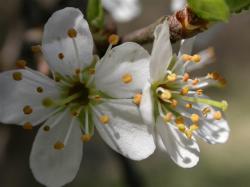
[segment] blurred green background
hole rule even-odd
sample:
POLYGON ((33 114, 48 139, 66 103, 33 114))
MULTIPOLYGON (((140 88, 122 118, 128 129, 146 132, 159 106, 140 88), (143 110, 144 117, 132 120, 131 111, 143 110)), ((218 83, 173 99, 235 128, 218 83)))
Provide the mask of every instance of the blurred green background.
MULTIPOLYGON (((199 73, 204 74, 208 71, 216 70, 227 78, 228 84, 226 88, 222 89, 210 89, 209 94, 219 100, 224 99, 229 102, 229 109, 226 114, 231 128, 230 140, 226 144, 220 145, 209 145, 199 141, 201 147, 200 162, 195 168, 189 169, 184 169, 180 168, 173 163, 167 155, 158 151, 148 159, 140 162, 128 162, 111 151, 98 136, 97 133, 94 139, 84 147, 84 156, 79 173, 74 181, 66 186, 71 187, 91 186, 114 187, 128 187, 126 176, 131 173, 140 182, 140 186, 151 187, 239 187, 250 187, 250 114, 250 20, 250 12, 244 12, 239 15, 234 15, 228 23, 223 23, 212 26, 209 30, 201 34, 199 34, 195 46, 195 52, 213 46, 216 53, 216 62, 199 73)), ((11 68, 18 57, 30 58, 28 51, 31 44, 38 43, 40 34, 39 29, 54 10, 66 6, 84 7, 86 3, 74 0, 62 1, 58 0, 56 4, 41 8, 32 0, 15 0, 7 1, 0 0, 0 65, 1 71, 11 68), (29 34, 29 29, 36 30, 29 34)), ((36 131, 28 132, 17 126, 12 126, 0 125, 0 187, 37 187, 42 186, 35 181, 29 168, 29 154, 36 131)), ((158 18, 163 15, 170 14, 169 6, 170 2, 166 0, 142 0, 142 14, 136 19, 129 23, 118 24, 119 33, 123 34, 149 24, 158 18)), ((137 186, 135 183, 129 186, 137 186)))

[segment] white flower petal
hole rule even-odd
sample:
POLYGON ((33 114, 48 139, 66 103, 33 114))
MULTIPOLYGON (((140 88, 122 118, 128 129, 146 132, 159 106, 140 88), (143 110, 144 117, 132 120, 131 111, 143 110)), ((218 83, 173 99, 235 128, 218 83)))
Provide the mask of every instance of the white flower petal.
POLYGON ((165 75, 165 71, 168 67, 171 61, 172 57, 172 48, 170 40, 169 27, 167 21, 162 24, 159 25, 155 30, 154 34, 155 38, 152 51, 151 57, 150 68, 150 72, 151 80, 152 82, 159 81, 163 79, 165 75))
POLYGON ((77 173, 81 162, 82 156, 82 149, 81 132, 79 124, 75 121, 72 127, 71 133, 65 146, 63 150, 56 150, 53 145, 58 141, 63 142, 69 128, 72 118, 68 112, 61 120, 58 125, 51 129, 47 132, 43 130, 43 127, 51 122, 52 123, 58 116, 63 114, 59 114, 53 117, 40 128, 33 144, 33 145, 30 157, 30 166, 33 173, 36 179, 41 183, 47 186, 59 187, 66 184, 73 180, 77 173))
POLYGON ((149 131, 147 126, 143 124, 138 108, 135 104, 132 103, 132 100, 111 100, 98 105, 93 108, 94 112, 93 116, 95 125, 100 135, 109 146, 114 150, 118 152, 124 156, 133 160, 141 160, 146 158, 152 154, 155 150, 155 146, 154 139, 152 135, 149 131), (109 120, 108 124, 102 124, 99 119, 101 115, 105 115, 109 116, 109 120))
POLYGON ((189 139, 181 132, 176 128, 170 124, 164 124, 163 118, 159 117, 158 117, 156 126, 157 130, 157 131, 160 135, 165 146, 170 156, 175 163, 181 167, 185 168, 189 168, 193 167, 198 163, 199 159, 199 149, 198 145, 194 139, 189 139))
POLYGON ((100 64, 96 68, 95 80, 96 88, 102 91, 106 94, 112 97, 117 98, 130 98, 136 94, 141 92, 146 82, 149 78, 149 55, 146 50, 142 48, 142 47, 135 43, 125 43, 121 45, 112 49, 109 54, 107 54, 105 58, 101 60, 100 64), (123 77, 126 76, 131 76, 131 81, 124 82, 123 77))
POLYGON ((139 107, 140 109, 141 115, 143 119, 144 123, 150 126, 154 126, 155 122, 154 115, 154 104, 153 97, 151 89, 151 85, 147 82, 147 83, 144 88, 142 97, 141 102, 139 107))
POLYGON ((180 10, 184 8, 186 3, 186 0, 172 0, 171 3, 171 10, 174 12, 180 10))
POLYGON ((103 4, 103 5, 112 15, 115 20, 119 22, 125 22, 129 21, 133 19, 139 15, 141 11, 141 8, 138 0, 102 0, 103 4))
POLYGON ((3 123, 24 125, 27 121, 33 125, 37 125, 43 121, 40 120, 47 116, 55 110, 53 109, 49 109, 42 106, 42 100, 46 97, 50 97, 53 99, 59 97, 58 88, 55 82, 44 75, 40 74, 39 72, 23 70, 12 70, 0 74, 0 85, 1 89, 0 96, 0 121, 3 123), (23 110, 25 106, 30 106, 33 110, 31 114, 24 114, 23 110), (22 78, 22 80, 17 81, 12 78, 18 72, 22 78), (37 92, 38 87, 42 88, 43 92, 41 93, 37 92))
POLYGON ((93 41, 92 36, 90 32, 88 24, 80 10, 75 8, 66 8, 56 12, 52 15, 48 21, 45 26, 42 44, 43 52, 47 60, 50 67, 54 72, 58 72, 62 74, 72 75, 77 68, 83 68, 87 66, 91 63, 93 55, 92 56, 93 48, 93 41), (70 38, 68 35, 68 30, 74 28, 77 32, 77 36, 74 38, 70 38), (61 59, 57 56, 62 53, 65 58, 61 59))

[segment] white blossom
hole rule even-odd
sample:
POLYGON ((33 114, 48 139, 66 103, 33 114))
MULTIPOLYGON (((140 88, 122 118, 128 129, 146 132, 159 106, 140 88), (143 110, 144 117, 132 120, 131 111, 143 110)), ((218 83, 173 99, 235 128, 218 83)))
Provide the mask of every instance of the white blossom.
POLYGON ((141 118, 138 106, 140 100, 139 96, 149 75, 149 54, 141 47, 134 43, 126 43, 114 48, 110 46, 105 56, 100 60, 93 55, 93 41, 88 24, 79 10, 74 8, 66 8, 54 13, 46 23, 42 43, 42 51, 52 72, 54 80, 25 66, 24 61, 19 61, 19 69, 0 73, 0 122, 7 124, 17 124, 29 129, 43 123, 34 141, 30 157, 30 166, 36 179, 44 185, 56 187, 61 186, 73 180, 78 171, 83 153, 83 144, 91 139, 96 128, 103 140, 114 150, 126 157, 135 160, 141 160, 146 158, 154 152, 155 147, 154 140, 141 118))
POLYGON ((119 22, 126 22, 131 20, 138 16, 141 12, 141 7, 139 1, 140 0, 102 0, 104 8, 108 10, 111 14, 114 19, 119 22))
POLYGON ((171 0, 171 4, 170 5, 171 11, 175 12, 176 11, 180 10, 184 8, 187 2, 185 1, 187 0, 171 0))
POLYGON ((225 83, 225 79, 215 72, 211 73, 203 77, 194 77, 192 80, 188 72, 207 63, 213 56, 211 49, 201 52, 200 54, 190 55, 193 46, 194 38, 182 41, 181 47, 178 56, 172 54, 172 49, 170 41, 168 22, 164 22, 155 29, 155 40, 153 46, 150 63, 150 78, 144 89, 140 107, 141 113, 146 124, 153 128, 155 139, 162 149, 168 152, 173 161, 181 167, 188 168, 195 166, 199 159, 199 147, 194 137, 198 137, 211 144, 222 143, 227 141, 229 134, 229 128, 227 122, 224 118, 223 112, 227 107, 227 101, 216 101, 209 98, 203 94, 203 89, 208 86, 223 86, 225 83))

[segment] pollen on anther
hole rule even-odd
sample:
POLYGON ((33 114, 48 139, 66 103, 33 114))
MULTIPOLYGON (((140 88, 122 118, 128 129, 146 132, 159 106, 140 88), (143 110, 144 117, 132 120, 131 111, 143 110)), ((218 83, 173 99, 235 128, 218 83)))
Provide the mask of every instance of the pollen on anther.
POLYGON ((189 129, 191 131, 195 131, 199 129, 199 128, 198 124, 194 124, 190 126, 189 129))
POLYGON ((167 77, 167 80, 172 82, 176 80, 177 79, 177 75, 175 73, 171 73, 173 74, 169 74, 167 77))
POLYGON ((23 113, 27 115, 31 114, 33 112, 33 108, 32 110, 31 106, 28 105, 23 108, 23 113))
POLYGON ((191 60, 192 56, 185 54, 182 55, 182 60, 185 62, 187 62, 191 60))
POLYGON ((199 83, 199 79, 195 78, 197 79, 195 79, 192 81, 192 85, 197 85, 199 83))
POLYGON ((133 101, 136 105, 140 105, 140 103, 142 98, 142 94, 138 93, 136 94, 135 95, 133 99, 133 101))
POLYGON ((33 128, 32 124, 30 122, 26 122, 25 124, 24 122, 23 129, 28 130, 32 130, 33 128))
POLYGON ((184 124, 182 123, 178 124, 177 125, 178 129, 182 132, 185 132, 186 128, 184 124))
POLYGON ((199 63, 201 59, 201 56, 197 54, 196 54, 191 57, 191 61, 196 62, 194 63, 199 63))
POLYGON ((190 76, 188 73, 185 73, 183 76, 183 81, 186 82, 189 80, 190 76))
POLYGON ((184 118, 183 117, 179 117, 175 119, 175 123, 178 124, 184 124, 184 118))
POLYGON ((172 107, 176 107, 178 105, 178 101, 176 99, 172 99, 171 101, 171 105, 172 107))
POLYGON ((90 134, 85 134, 81 136, 81 140, 85 143, 90 141, 92 137, 90 134))
POLYGON ((187 87, 185 87, 181 89, 181 94, 183 95, 187 95, 189 91, 189 88, 187 87))
POLYGON ((187 138, 191 139, 192 137, 192 131, 191 130, 187 130, 186 129, 185 134, 187 137, 187 138))
POLYGON ((109 44, 113 45, 117 45, 119 41, 119 36, 115 34, 113 34, 109 36, 108 40, 109 44))
POLYGON ((101 115, 99 119, 102 124, 108 124, 109 122, 109 116, 107 115, 102 115, 102 117, 101 115))
POLYGON ((192 108, 192 104, 191 103, 187 103, 185 106, 186 108, 191 109, 192 108))
POLYGON ((197 123, 198 122, 200 118, 198 114, 192 114, 190 118, 191 119, 193 123, 197 123))
POLYGON ((13 79, 16 81, 21 81, 23 77, 21 72, 14 72, 12 75, 13 79))
POLYGON ((131 74, 127 73, 128 74, 124 74, 122 77, 122 79, 123 83, 128 84, 132 82, 133 78, 131 74))
POLYGON ((16 63, 16 67, 20 69, 25 69, 25 68, 27 64, 28 63, 24 60, 18 60, 16 63))
POLYGON ((43 127, 43 130, 46 132, 50 131, 50 127, 47 125, 43 127))
POLYGON ((36 88, 36 91, 39 93, 43 93, 43 91, 44 91, 42 87, 40 87, 40 86, 36 88))
POLYGON ((197 91, 196 89, 196 92, 198 95, 202 95, 203 94, 203 90, 202 89, 198 89, 197 91))
POLYGON ((212 112, 210 111, 212 110, 208 107, 204 107, 206 108, 202 109, 202 114, 206 117, 208 113, 212 112))
POLYGON ((167 114, 163 116, 163 120, 166 122, 168 122, 172 120, 173 118, 173 114, 170 112, 167 113, 167 114))
POLYGON ((220 111, 216 111, 213 116, 215 120, 221 120, 222 118, 222 113, 220 111))
POLYGON ((54 144, 54 149, 58 150, 62 150, 64 148, 64 144, 62 142, 58 141, 54 144))
POLYGON ((63 53, 59 53, 58 56, 59 59, 62 60, 64 59, 64 54, 63 53))
POLYGON ((77 32, 74 28, 70 28, 67 33, 70 38, 74 38, 77 37, 77 32))

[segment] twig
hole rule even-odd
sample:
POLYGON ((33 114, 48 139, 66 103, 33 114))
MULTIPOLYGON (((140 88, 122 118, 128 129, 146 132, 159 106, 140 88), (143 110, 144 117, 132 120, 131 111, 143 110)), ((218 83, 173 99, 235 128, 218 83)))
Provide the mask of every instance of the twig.
POLYGON ((192 12, 190 8, 187 7, 182 10, 178 11, 173 15, 168 16, 164 16, 160 18, 155 22, 150 25, 135 31, 131 33, 126 35, 122 38, 122 42, 135 42, 141 44, 152 42, 154 37, 153 34, 156 27, 158 25, 162 23, 166 20, 167 20, 170 28, 171 42, 173 43, 177 41, 182 39, 189 38, 207 29, 208 23, 208 22, 198 17, 197 16, 194 12, 192 12))

